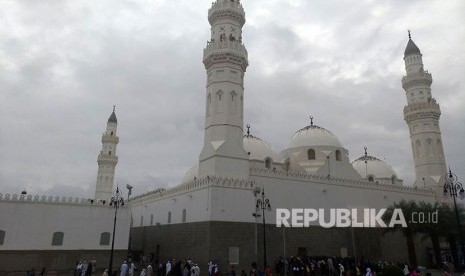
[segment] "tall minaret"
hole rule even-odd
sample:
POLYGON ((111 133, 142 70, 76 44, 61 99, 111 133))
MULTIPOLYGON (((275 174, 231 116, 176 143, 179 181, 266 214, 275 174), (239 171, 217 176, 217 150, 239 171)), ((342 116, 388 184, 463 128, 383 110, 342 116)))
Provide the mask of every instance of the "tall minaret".
POLYGON ((107 200, 107 201, 111 198, 113 189, 113 183, 115 172, 115 168, 119 159, 116 155, 116 148, 120 138, 116 136, 117 126, 117 119, 115 113, 115 105, 113 111, 108 120, 107 125, 106 132, 103 133, 101 141, 102 141, 102 149, 98 157, 98 170, 96 186, 95 193, 95 199, 107 200))
POLYGON ((245 22, 245 13, 239 0, 217 0, 208 11, 208 19, 211 26, 211 41, 207 42, 207 46, 204 50, 203 62, 207 72, 205 129, 204 146, 199 158, 199 176, 206 176, 204 175, 240 178, 248 178, 249 172, 249 158, 243 147, 243 108, 244 74, 248 65, 247 51, 242 42, 242 27, 245 22))
POLYGON ((431 91, 432 77, 430 73, 424 70, 422 59, 422 55, 419 49, 412 40, 409 30, 409 40, 405 50, 404 57, 406 75, 402 79, 402 86, 406 93, 407 101, 408 105, 404 107, 404 118, 409 127, 412 148, 416 174, 416 179, 415 186, 422 187, 436 187, 443 186, 444 175, 446 174, 446 167, 439 122, 441 112, 439 105, 432 96, 431 91))

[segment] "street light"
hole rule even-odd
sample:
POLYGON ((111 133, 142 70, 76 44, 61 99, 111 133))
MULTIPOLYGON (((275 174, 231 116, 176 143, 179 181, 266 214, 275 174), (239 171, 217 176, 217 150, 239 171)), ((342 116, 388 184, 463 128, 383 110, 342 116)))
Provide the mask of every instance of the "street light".
POLYGON ((262 212, 262 216, 263 220, 262 219, 263 225, 263 237, 264 255, 264 268, 265 270, 267 266, 266 249, 266 231, 265 214, 265 210, 271 211, 271 207, 270 200, 266 198, 265 197, 264 188, 262 188, 261 198, 257 199, 256 204, 256 212, 257 214, 261 208, 262 212))
MULTIPOLYGON (((461 226, 459 216, 459 214, 456 203, 456 198, 458 195, 460 199, 463 200, 465 195, 465 191, 461 183, 457 181, 457 176, 453 173, 451 171, 449 167, 449 172, 446 176, 446 182, 444 185, 443 189, 443 193, 445 196, 450 195, 453 199, 456 218, 458 230, 458 233, 461 244, 462 258, 465 258, 465 251, 464 244, 461 232, 461 226)), ((460 269, 461 265, 460 258, 459 261, 458 268, 460 269)))
POLYGON ((111 250, 109 266, 109 271, 110 275, 113 275, 112 272, 113 257, 114 245, 115 237, 116 221, 118 208, 124 206, 124 200, 122 194, 119 189, 117 186, 117 188, 114 196, 111 197, 110 202, 110 206, 114 207, 115 209, 114 222, 113 229, 113 233, 111 250))
MULTIPOLYGON (((126 184, 126 187, 128 191, 127 202, 129 204, 130 204, 129 199, 130 201, 130 196, 132 193, 133 186, 126 184)), ((131 233, 130 233, 128 241, 128 255, 130 254, 132 250, 131 245, 131 233)), ((132 210, 130 210, 130 219, 131 223, 133 219, 132 214, 132 210)))

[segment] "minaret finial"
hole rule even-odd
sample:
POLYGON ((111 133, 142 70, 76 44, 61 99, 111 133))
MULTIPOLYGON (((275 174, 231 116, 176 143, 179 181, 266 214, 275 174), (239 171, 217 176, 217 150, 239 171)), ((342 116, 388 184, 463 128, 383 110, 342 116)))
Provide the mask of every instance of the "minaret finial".
POLYGON ((367 154, 367 146, 364 146, 365 156, 366 158, 367 154))
POLYGON ((411 32, 409 28, 408 30, 408 36, 410 40, 411 38, 411 32))
POLYGON ((115 109, 116 105, 113 105, 113 112, 115 112, 115 109))
POLYGON ((246 125, 247 129, 247 137, 251 136, 250 135, 250 125, 248 124, 246 125))
POLYGON ((311 120, 310 125, 313 126, 313 116, 310 116, 310 122, 311 120))

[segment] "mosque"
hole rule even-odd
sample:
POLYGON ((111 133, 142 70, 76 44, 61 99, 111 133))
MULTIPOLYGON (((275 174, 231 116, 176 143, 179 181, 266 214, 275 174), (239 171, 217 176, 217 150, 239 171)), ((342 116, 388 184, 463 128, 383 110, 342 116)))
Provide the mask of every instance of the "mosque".
MULTIPOLYGON (((168 189, 159 189, 132 197, 129 208, 122 208, 118 218, 119 232, 125 237, 118 239, 116 247, 121 256, 128 244, 132 251, 152 254, 158 260, 190 257, 201 265, 213 259, 222 267, 231 264, 246 268, 255 260, 264 260, 265 245, 269 264, 280 256, 312 255, 351 256, 397 261, 408 260, 405 239, 398 233, 383 234, 383 228, 339 227, 324 228, 312 221, 308 227, 296 228, 276 227, 276 209, 310 208, 327 210, 338 208, 362 210, 368 208, 384 208, 403 199, 430 202, 439 200, 446 167, 439 124, 440 109, 431 92, 432 75, 424 69, 421 51, 409 36, 404 55, 406 75, 401 78, 407 101, 403 114, 409 129, 416 175, 414 185, 404 185, 403 181, 390 166, 380 159, 366 153, 351 162, 349 152, 331 131, 313 122, 291 134, 286 147, 278 153, 264 139, 254 136, 248 125, 244 129, 244 77, 248 64, 248 53, 243 43, 242 30, 246 20, 244 10, 239 0, 216 0, 208 11, 208 20, 211 26, 211 37, 202 54, 207 76, 205 98, 205 126, 204 141, 198 162, 188 171, 179 185, 168 189)), ((3 219, 0 223, 0 258, 10 263, 24 252, 38 252, 36 258, 46 250, 50 261, 55 260, 64 252, 96 254, 100 256, 109 250, 110 224, 101 220, 112 216, 114 209, 106 208, 105 203, 112 197, 115 169, 118 162, 116 151, 119 140, 117 133, 117 118, 114 109, 108 120, 106 130, 102 137, 102 149, 98 157, 98 172, 94 199, 90 201, 83 199, 0 195, 0 214, 3 219), (30 217, 27 224, 10 223, 18 217, 30 217), (79 226, 85 218, 92 220, 86 230, 79 226), (35 237, 24 246, 20 246, 25 236, 35 237), (44 220, 31 218, 38 211, 44 220), (27 229, 42 229, 32 235, 27 229), (75 214, 71 218, 62 214, 75 214), (59 212, 56 205, 64 207, 59 212)), ((419 264, 430 265, 432 258, 430 244, 421 241, 416 247, 419 264)))
MULTIPOLYGON (((248 63, 248 53, 243 43, 242 30, 246 20, 244 10, 239 0, 216 0, 208 11, 208 20, 211 26, 211 37, 202 54, 207 76, 205 99, 205 123, 204 144, 197 163, 187 172, 181 184, 170 189, 153 191, 133 197, 131 211, 131 249, 152 254, 158 259, 165 260, 170 257, 184 258, 189 256, 203 264, 213 258, 222 265, 234 264, 248 268, 252 260, 262 260, 266 241, 267 262, 273 262, 278 256, 315 255, 348 256, 364 256, 368 258, 401 261, 408 260, 404 238, 396 234, 383 235, 380 228, 326 228, 313 224, 305 228, 292 228, 276 227, 276 209, 309 208, 321 209, 344 208, 361 210, 365 208, 384 208, 403 199, 430 202, 438 201, 446 168, 439 123, 440 107, 431 94, 432 75, 423 67, 422 53, 410 36, 404 54, 406 74, 401 81, 408 102, 404 109, 404 117, 409 129, 416 175, 415 184, 407 186, 391 167, 379 158, 369 155, 365 148, 365 154, 351 162, 349 152, 331 131, 314 123, 312 117, 309 126, 304 126, 291 135, 286 147, 278 153, 264 139, 252 135, 248 124, 244 130, 244 77, 248 63), (264 202, 269 199, 271 210, 256 210, 256 200, 264 202)), ((427 243, 421 243, 417 248, 419 258, 426 266, 431 258, 427 243)))

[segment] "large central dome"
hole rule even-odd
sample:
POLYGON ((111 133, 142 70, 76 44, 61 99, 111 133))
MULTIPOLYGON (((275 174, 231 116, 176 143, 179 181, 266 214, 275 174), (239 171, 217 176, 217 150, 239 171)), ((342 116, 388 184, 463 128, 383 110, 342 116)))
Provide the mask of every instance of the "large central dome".
POLYGON ((338 147, 343 148, 337 137, 330 131, 318 126, 312 124, 305 127, 296 132, 291 138, 286 148, 306 147, 325 146, 338 147))

